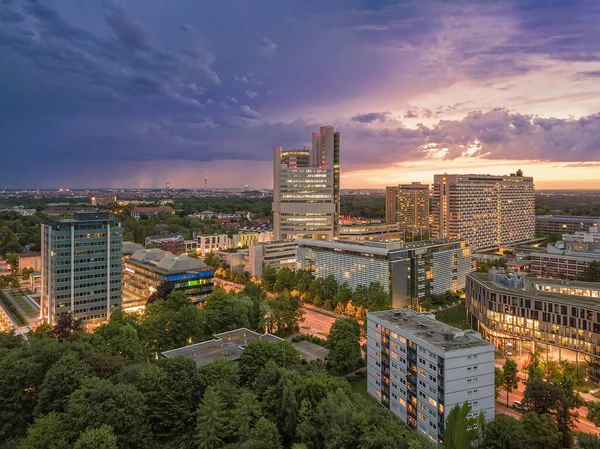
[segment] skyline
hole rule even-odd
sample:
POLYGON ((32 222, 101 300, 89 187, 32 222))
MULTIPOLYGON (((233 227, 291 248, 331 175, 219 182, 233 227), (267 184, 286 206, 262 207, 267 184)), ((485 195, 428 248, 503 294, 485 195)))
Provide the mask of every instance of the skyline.
POLYGON ((83 6, 74 0, 53 1, 5 0, 0 5, 0 96, 5 106, 0 113, 0 187, 160 188, 169 180, 173 188, 203 188, 206 169, 210 188, 249 184, 253 188, 272 188, 271 147, 298 148, 309 144, 310 131, 322 125, 334 125, 341 133, 341 188, 375 188, 415 181, 431 184, 435 173, 471 173, 508 174, 520 168, 541 189, 600 189, 600 121, 598 80, 600 76, 600 3, 589 1, 570 5, 543 1, 457 2, 362 0, 294 3, 266 1, 257 4, 240 0, 225 3, 182 1, 174 5, 131 0, 83 6))

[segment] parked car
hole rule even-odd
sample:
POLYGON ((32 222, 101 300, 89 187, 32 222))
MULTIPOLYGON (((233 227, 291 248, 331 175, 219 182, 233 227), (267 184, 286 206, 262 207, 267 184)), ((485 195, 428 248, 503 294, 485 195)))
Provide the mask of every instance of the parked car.
POLYGON ((524 406, 522 402, 520 401, 514 401, 513 404, 512 404, 515 409, 520 410, 524 410, 524 406))

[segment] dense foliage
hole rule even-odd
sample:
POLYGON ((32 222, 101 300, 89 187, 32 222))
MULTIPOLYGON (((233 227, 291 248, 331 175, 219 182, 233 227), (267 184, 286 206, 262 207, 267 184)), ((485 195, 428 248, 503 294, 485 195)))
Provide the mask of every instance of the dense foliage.
MULTIPOLYGON (((248 296, 251 292, 228 296, 220 290, 210 296, 206 309, 199 311, 179 292, 171 293, 166 300, 153 302, 141 316, 115 311, 110 322, 101 326, 92 334, 78 331, 67 322, 62 327, 74 329, 66 334, 42 327, 26 339, 9 334, 0 334, 0 442, 5 447, 26 449, 151 448, 234 448, 279 449, 285 447, 327 448, 430 448, 429 443, 407 428, 387 411, 352 393, 347 381, 328 375, 322 363, 303 363, 299 354, 289 342, 268 343, 262 340, 249 343, 238 362, 219 360, 198 368, 193 360, 184 357, 172 358, 157 357, 159 352, 191 342, 207 339, 213 334, 242 326, 258 329, 264 326, 283 327, 282 323, 272 323, 264 303, 248 296), (59 341, 50 334, 59 334, 66 338, 59 341)), ((357 323, 346 321, 336 325, 332 346, 356 338, 357 323)))
POLYGON ((536 208, 536 214, 541 215, 554 215, 558 214, 563 215, 586 216, 600 216, 600 207, 599 196, 597 192, 568 192, 551 195, 538 193, 535 198, 536 208))

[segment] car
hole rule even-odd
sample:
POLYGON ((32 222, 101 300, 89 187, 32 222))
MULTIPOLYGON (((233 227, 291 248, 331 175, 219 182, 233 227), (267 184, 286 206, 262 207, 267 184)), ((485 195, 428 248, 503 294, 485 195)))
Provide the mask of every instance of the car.
POLYGON ((524 406, 522 402, 520 401, 514 401, 513 404, 512 404, 515 409, 519 410, 523 410, 524 408, 524 406))

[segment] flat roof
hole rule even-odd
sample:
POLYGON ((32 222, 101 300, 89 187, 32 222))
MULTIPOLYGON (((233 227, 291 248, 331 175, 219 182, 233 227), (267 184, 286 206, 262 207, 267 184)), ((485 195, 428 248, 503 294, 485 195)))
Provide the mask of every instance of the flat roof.
POLYGON ((476 272, 471 272, 466 276, 471 277, 484 284, 491 289, 496 292, 512 295, 525 295, 534 298, 551 300, 564 303, 568 305, 582 305, 594 308, 600 309, 600 298, 595 298, 582 296, 562 294, 538 290, 535 286, 542 285, 546 285, 558 287, 566 287, 597 290, 600 289, 600 283, 590 283, 579 281, 565 281, 558 279, 545 279, 533 277, 525 277, 524 288, 512 288, 495 282, 490 278, 488 273, 476 272))
POLYGON ((582 221, 588 221, 593 222, 600 221, 600 217, 580 216, 572 216, 550 215, 537 215, 535 219, 550 219, 560 221, 571 221, 575 220, 582 221))
POLYGON ((245 328, 242 328, 215 335, 212 340, 190 345, 160 353, 163 356, 169 358, 184 356, 190 358, 195 361, 197 366, 201 367, 219 359, 238 360, 246 345, 252 341, 260 339, 273 343, 284 340, 272 334, 260 334, 245 328))
POLYGON ((371 317, 375 317, 429 344, 446 352, 467 349, 477 347, 482 347, 493 346, 492 344, 482 339, 480 335, 476 331, 459 329, 437 320, 433 313, 423 313, 407 308, 402 309, 390 310, 375 312, 371 312, 367 314, 367 318, 371 317))
POLYGON ((407 243, 400 241, 372 240, 364 242, 346 241, 329 241, 298 238, 295 242, 300 245, 342 250, 372 254, 377 255, 386 256, 390 253, 411 250, 420 248, 433 247, 462 242, 464 240, 443 238, 439 239, 433 239, 407 243))

